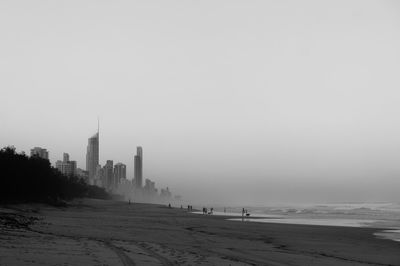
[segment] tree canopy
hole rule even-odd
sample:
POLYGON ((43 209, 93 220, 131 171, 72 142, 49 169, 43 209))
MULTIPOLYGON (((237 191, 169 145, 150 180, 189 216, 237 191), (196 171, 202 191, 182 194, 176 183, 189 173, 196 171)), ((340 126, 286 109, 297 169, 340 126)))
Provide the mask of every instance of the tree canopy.
POLYGON ((86 184, 83 179, 81 179, 76 176, 65 176, 55 168, 51 166, 49 161, 36 156, 27 156, 23 153, 17 153, 12 145, 0 150, 0 202, 43 202, 52 204, 56 204, 68 200, 75 198, 84 197, 100 198, 105 199, 110 197, 103 188, 86 184))

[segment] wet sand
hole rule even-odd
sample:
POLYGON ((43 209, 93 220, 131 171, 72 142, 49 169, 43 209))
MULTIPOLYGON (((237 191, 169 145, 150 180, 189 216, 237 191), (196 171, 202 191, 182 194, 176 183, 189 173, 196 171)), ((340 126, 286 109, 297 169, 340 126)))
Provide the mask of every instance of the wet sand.
POLYGON ((66 208, 59 208, 42 205, 26 205, 0 206, 0 265, 8 266, 17 265, 238 265, 400 265, 400 242, 375 238, 373 234, 378 229, 325 226, 298 225, 227 221, 224 217, 192 214, 180 209, 170 209, 165 206, 145 204, 129 204, 121 202, 84 199, 76 202, 66 208))

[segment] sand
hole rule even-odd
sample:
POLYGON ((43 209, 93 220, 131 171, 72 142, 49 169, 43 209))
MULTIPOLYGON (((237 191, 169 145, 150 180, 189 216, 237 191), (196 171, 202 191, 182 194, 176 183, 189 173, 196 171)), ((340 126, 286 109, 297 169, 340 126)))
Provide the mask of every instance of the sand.
POLYGON ((400 242, 376 238, 373 234, 379 229, 324 226, 295 225, 229 221, 220 216, 202 215, 192 214, 180 209, 170 209, 165 206, 146 204, 129 204, 122 202, 85 199, 71 203, 68 208, 59 208, 42 205, 17 205, 0 207, 0 265, 8 266, 19 265, 205 265, 400 265, 400 242))

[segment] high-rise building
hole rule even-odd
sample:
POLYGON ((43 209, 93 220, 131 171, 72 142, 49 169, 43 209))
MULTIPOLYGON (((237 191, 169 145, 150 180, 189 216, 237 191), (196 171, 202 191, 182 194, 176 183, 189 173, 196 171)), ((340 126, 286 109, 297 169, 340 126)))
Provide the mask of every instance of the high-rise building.
POLYGON ((56 163, 56 168, 63 174, 69 176, 78 174, 77 173, 77 166, 76 161, 70 161, 69 158, 69 154, 67 153, 63 153, 63 161, 58 160, 56 163))
POLYGON ((77 162, 75 161, 69 161, 70 166, 72 175, 77 175, 77 162))
POLYGON ((149 195, 151 195, 157 193, 157 189, 155 187, 155 182, 154 182, 149 179, 145 179, 144 191, 149 195))
POLYGON ((142 158, 143 158, 143 151, 142 147, 138 146, 137 149, 137 155, 142 158))
POLYGON ((137 147, 137 155, 135 155, 134 160, 134 174, 135 186, 138 188, 142 188, 143 180, 143 151, 142 147, 137 147))
POLYGON ((86 158, 86 171, 88 171, 89 175, 89 183, 93 183, 96 176, 96 169, 99 164, 99 129, 98 132, 88 139, 87 151, 86 158))
POLYGON ((68 162, 69 160, 69 154, 67 153, 63 153, 63 162, 68 162))
POLYGON ((104 169, 100 166, 102 165, 97 165, 96 170, 95 177, 97 177, 88 183, 101 187, 105 187, 106 181, 105 183, 104 176, 104 169))
POLYGON ((104 165, 103 170, 104 180, 105 184, 103 183, 106 189, 110 190, 113 189, 114 180, 113 165, 113 161, 111 160, 107 160, 105 166, 104 165))
POLYGON ((115 178, 114 182, 114 186, 117 186, 120 182, 121 184, 121 179, 126 179, 126 165, 121 163, 117 163, 114 167, 114 178, 115 178))
POLYGON ((33 147, 35 148, 31 149, 30 154, 32 156, 37 156, 41 158, 49 160, 47 159, 49 159, 49 155, 47 150, 40 147, 33 147))

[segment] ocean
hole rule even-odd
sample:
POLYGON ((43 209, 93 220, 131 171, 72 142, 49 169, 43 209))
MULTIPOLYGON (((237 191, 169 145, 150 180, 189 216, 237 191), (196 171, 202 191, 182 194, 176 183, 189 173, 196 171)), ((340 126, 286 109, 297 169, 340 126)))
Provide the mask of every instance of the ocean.
POLYGON ((331 204, 277 204, 264 206, 230 207, 222 208, 215 208, 214 215, 225 215, 232 216, 231 220, 251 222, 279 223, 330 226, 365 227, 377 228, 381 229, 375 235, 379 238, 385 238, 400 242, 400 203, 333 203, 331 204), (250 215, 243 219, 241 214, 244 207, 250 215))

